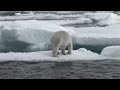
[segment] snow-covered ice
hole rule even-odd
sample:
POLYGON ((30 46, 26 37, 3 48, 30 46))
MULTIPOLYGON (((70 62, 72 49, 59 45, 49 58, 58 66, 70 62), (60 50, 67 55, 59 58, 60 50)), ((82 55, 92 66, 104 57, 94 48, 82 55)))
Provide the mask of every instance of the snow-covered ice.
POLYGON ((42 51, 36 52, 22 53, 16 53, 12 52, 6 53, 0 53, 0 62, 5 61, 59 61, 57 62, 66 61, 70 61, 85 60, 102 60, 107 59, 107 58, 96 53, 94 53, 83 48, 76 50, 73 51, 72 55, 61 55, 60 53, 59 57, 53 57, 52 55, 52 51, 42 51))
POLYGON ((120 20, 120 16, 117 15, 112 13, 86 13, 82 15, 78 14, 79 15, 74 15, 66 14, 66 12, 65 11, 65 15, 45 14, 41 14, 33 15, 35 14, 25 15, 21 15, 20 13, 16 14, 18 16, 13 16, 1 17, 0 15, 0 20, 18 20, 20 21, 0 21, 0 50, 3 49, 9 49, 9 46, 11 46, 13 50, 19 47, 15 47, 13 46, 18 44, 18 42, 22 42, 24 44, 29 44, 27 45, 29 46, 25 47, 25 50, 31 51, 35 51, 37 52, 28 52, 24 53, 20 52, 13 53, 15 52, 4 53, 0 53, 0 61, 23 61, 67 61, 86 60, 95 60, 114 59, 120 59, 120 46, 113 46, 104 48, 100 55, 84 48, 81 48, 77 50, 74 50, 72 55, 61 55, 58 58, 52 57, 52 51, 37 51, 38 50, 49 50, 50 48, 50 40, 54 32, 61 30, 68 31, 71 35, 73 40, 73 44, 76 45, 120 45, 120 23, 119 25, 120 20), (68 27, 61 26, 59 25, 74 24, 78 24, 76 23, 82 24, 89 23, 93 23, 93 21, 99 22, 97 24, 97 25, 102 26, 107 26, 105 27, 80 27, 82 28, 68 27), (73 20, 58 20, 64 17, 69 17, 71 16, 77 18, 73 20), (31 20, 20 20, 22 19, 57 19, 55 20, 50 20, 52 21, 46 20, 47 21, 31 20))
POLYGON ((55 61, 59 62, 70 61, 87 60, 107 60, 109 59, 120 60, 120 46, 110 46, 105 48, 104 48, 100 55, 96 53, 92 52, 91 51, 84 48, 81 48, 77 50, 73 50, 72 54, 62 55, 60 53, 59 57, 53 57, 52 55, 52 51, 45 51, 29 52, 22 52, 24 53, 19 52, 13 53, 15 52, 1 53, 0 54, 0 62, 11 61, 35 61, 33 62, 40 61, 55 61))

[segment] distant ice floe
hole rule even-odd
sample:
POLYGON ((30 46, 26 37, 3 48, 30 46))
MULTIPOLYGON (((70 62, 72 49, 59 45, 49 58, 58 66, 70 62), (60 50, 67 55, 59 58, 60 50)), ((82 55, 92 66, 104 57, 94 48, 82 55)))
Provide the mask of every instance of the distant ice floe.
POLYGON ((99 13, 87 13, 83 14, 83 17, 86 17, 90 19, 94 22, 97 22, 95 23, 99 26, 107 26, 120 23, 120 16, 116 14, 108 12, 107 13, 103 12, 102 13, 98 12, 99 13))
POLYGON ((87 12, 89 13, 84 13, 83 16, 84 17, 88 18, 97 22, 104 20, 112 13, 99 13, 101 12, 97 13, 87 12))
POLYGON ((64 25, 67 24, 75 24, 73 25, 80 24, 84 24, 93 23, 91 22, 93 21, 88 18, 80 17, 82 18, 79 18, 75 20, 67 20, 66 24, 65 22, 64 25))
POLYGON ((34 15, 34 13, 32 12, 30 12, 26 14, 16 13, 15 12, 15 16, 25 16, 34 15))
POLYGON ((70 14, 71 12, 72 11, 64 12, 65 11, 61 12, 62 11, 58 12, 60 11, 56 12, 56 13, 60 13, 62 14, 57 14, 43 13, 45 14, 41 13, 35 14, 31 12, 26 14, 16 13, 15 12, 15 16, 0 16, 0 20, 3 21, 9 21, 13 20, 11 21, 20 20, 57 20, 53 22, 56 23, 60 25, 73 24, 87 24, 91 23, 95 24, 99 26, 107 26, 120 23, 120 16, 118 16, 118 15, 111 12, 96 12, 98 13, 87 12, 83 14, 82 14, 75 12, 78 14, 70 14), (58 22, 56 21, 59 20, 58 22))
POLYGON ((118 24, 120 23, 120 16, 111 12, 100 12, 96 13, 88 12, 87 13, 81 14, 75 14, 71 15, 73 14, 69 15, 58 15, 62 18, 60 19, 65 18, 69 18, 66 20, 67 19, 63 20, 65 19, 61 20, 48 21, 50 22, 57 23, 55 24, 62 25, 69 25, 70 26, 72 24, 76 25, 83 24, 92 24, 90 25, 95 24, 95 26, 100 26, 101 27, 102 26, 103 27, 111 25, 118 24), (73 18, 75 19, 72 19, 73 18))
POLYGON ((74 20, 68 20, 70 19, 66 20, 57 20, 47 21, 53 23, 54 23, 58 25, 70 25, 68 26, 72 25, 74 25, 78 24, 76 25, 83 24, 88 24, 93 23, 92 20, 91 20, 88 18, 81 17, 79 18, 78 18, 74 20))
POLYGON ((55 20, 63 18, 61 16, 53 14, 36 14, 30 13, 26 14, 16 13, 15 16, 3 16, 5 17, 1 16, 0 17, 0 21, 6 21, 4 20, 9 21, 22 20, 40 20, 45 19, 48 20, 46 19, 50 20, 55 19, 55 20))
POLYGON ((116 14, 111 13, 106 19, 101 21, 97 23, 97 25, 102 26, 106 26, 116 24, 120 24, 120 16, 119 16, 116 14))

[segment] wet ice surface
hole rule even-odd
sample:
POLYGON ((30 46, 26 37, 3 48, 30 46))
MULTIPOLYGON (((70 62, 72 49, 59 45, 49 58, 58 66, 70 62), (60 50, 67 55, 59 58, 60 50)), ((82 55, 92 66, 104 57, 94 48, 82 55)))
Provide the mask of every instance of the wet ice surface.
POLYGON ((62 62, 51 62, 53 61, 47 62, 4 62, 0 63, 0 79, 119 79, 120 77, 120 61, 118 60, 109 60, 91 61, 86 61, 80 60, 82 61, 78 61, 70 62, 72 61, 62 62))

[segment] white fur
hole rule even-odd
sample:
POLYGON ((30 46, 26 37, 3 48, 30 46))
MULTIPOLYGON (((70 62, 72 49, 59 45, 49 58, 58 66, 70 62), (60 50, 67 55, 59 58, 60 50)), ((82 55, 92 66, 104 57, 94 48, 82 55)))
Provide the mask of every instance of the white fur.
POLYGON ((65 31, 57 31, 59 32, 55 32, 55 33, 51 39, 51 43, 53 48, 53 55, 54 57, 58 57, 59 52, 57 51, 60 49, 62 54, 65 55, 66 55, 65 50, 68 45, 68 54, 71 54, 72 52, 73 47, 72 43, 72 39, 69 33, 65 31))

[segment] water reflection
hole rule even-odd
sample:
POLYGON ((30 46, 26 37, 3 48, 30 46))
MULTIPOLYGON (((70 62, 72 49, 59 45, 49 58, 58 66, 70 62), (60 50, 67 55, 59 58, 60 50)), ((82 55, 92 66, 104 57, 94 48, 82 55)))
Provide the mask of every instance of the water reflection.
POLYGON ((52 68, 54 76, 54 78, 68 78, 68 75, 69 77, 73 66, 72 62, 55 62, 53 67, 52 68))

